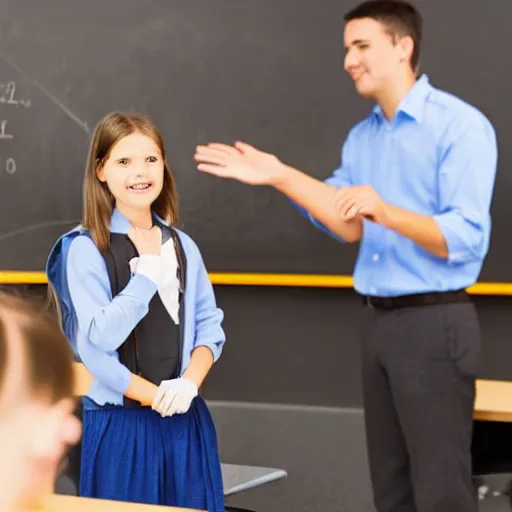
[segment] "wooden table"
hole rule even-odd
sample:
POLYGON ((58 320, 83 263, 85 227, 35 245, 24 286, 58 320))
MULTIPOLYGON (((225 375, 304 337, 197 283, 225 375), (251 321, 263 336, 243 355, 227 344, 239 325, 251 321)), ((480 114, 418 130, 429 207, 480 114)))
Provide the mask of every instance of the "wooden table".
POLYGON ((483 379, 477 381, 476 401, 474 411, 474 419, 481 421, 491 421, 512 423, 512 381, 485 380, 483 379))
POLYGON ((38 508, 33 508, 26 512, 205 512, 196 510, 163 506, 130 503, 107 500, 74 497, 70 496, 51 494, 44 498, 38 508))
POLYGON ((472 455, 474 483, 478 490, 481 500, 496 496, 508 503, 510 499, 508 496, 511 488, 510 475, 512 468, 512 381, 488 380, 482 379, 477 381, 472 444, 472 455))

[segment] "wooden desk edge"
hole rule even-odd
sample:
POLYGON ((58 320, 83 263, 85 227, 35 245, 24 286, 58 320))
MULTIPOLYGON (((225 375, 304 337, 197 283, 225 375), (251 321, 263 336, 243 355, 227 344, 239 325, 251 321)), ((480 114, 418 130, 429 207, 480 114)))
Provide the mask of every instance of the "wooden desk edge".
POLYGON ((44 497, 40 505, 36 508, 29 509, 27 512, 67 512, 71 511, 76 512, 172 512, 207 512, 202 510, 179 508, 174 507, 122 502, 118 501, 87 498, 73 496, 53 494, 50 494, 44 497))
POLYGON ((476 385, 476 396, 474 414, 474 419, 482 421, 491 421, 512 423, 512 382, 488 379, 478 379, 476 385), (505 395, 502 400, 501 395, 505 395), (491 394, 492 399, 488 398, 491 394))
POLYGON ((476 410, 476 408, 473 415, 473 419, 479 421, 487 421, 512 423, 512 412, 506 411, 498 411, 476 410))

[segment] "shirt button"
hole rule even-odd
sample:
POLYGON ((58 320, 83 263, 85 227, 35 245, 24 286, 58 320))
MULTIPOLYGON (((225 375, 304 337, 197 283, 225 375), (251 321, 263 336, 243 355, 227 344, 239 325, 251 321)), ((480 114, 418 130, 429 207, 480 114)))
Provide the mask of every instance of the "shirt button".
POLYGON ((375 295, 377 291, 375 287, 371 286, 373 287, 370 287, 370 291, 369 289, 371 295, 375 295))
POLYGON ((375 253, 372 258, 374 262, 378 262, 380 259, 380 257, 378 253, 375 253))

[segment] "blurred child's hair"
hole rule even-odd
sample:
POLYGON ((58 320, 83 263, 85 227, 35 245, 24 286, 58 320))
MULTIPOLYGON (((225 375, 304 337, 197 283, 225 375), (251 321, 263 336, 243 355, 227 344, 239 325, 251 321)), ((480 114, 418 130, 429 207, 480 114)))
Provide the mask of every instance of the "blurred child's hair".
POLYGON ((9 369, 12 365, 10 358, 15 354, 22 354, 23 362, 23 379, 27 385, 29 396, 43 399, 53 404, 63 399, 74 397, 74 388, 75 382, 72 351, 69 343, 52 316, 45 312, 35 304, 6 292, 0 290, 0 395, 2 395, 9 369), (21 343, 20 350, 13 350, 13 343, 21 343))

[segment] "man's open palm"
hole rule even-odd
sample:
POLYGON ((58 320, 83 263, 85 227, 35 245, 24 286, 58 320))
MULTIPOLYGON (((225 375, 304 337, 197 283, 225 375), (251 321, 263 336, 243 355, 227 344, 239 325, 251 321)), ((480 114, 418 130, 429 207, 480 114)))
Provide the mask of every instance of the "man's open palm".
POLYGON ((238 142, 233 146, 217 143, 211 143, 205 146, 197 146, 194 157, 198 165, 198 170, 223 178, 231 178, 252 185, 272 185, 278 180, 281 174, 282 164, 274 155, 263 152, 245 143, 238 142))

